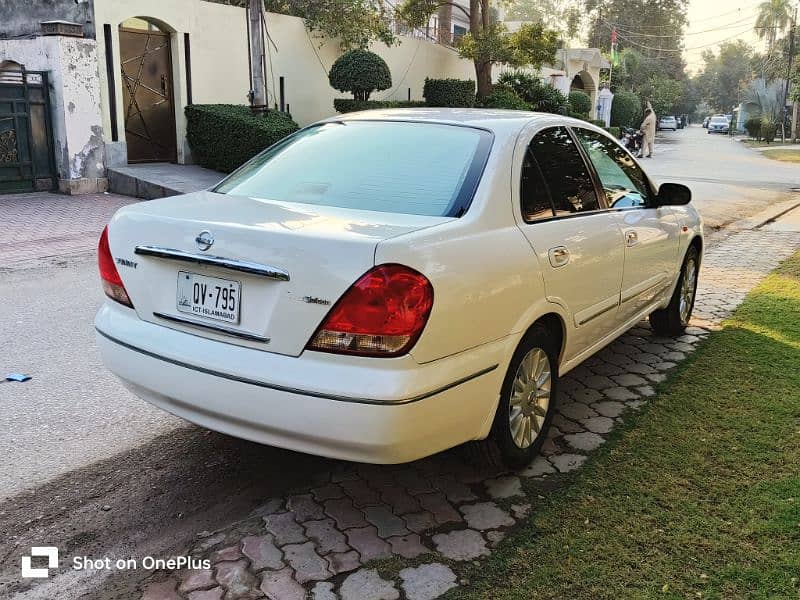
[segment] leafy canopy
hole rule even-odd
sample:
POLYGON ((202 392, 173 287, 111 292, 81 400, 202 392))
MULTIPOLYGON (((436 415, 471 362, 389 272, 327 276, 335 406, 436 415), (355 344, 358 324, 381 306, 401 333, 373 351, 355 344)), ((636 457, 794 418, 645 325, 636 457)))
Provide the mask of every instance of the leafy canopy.
POLYGON ((304 18, 309 29, 329 37, 338 39, 342 50, 354 48, 365 48, 374 40, 380 41, 389 46, 397 42, 391 27, 390 6, 382 0, 265 0, 265 6, 268 11, 304 18))

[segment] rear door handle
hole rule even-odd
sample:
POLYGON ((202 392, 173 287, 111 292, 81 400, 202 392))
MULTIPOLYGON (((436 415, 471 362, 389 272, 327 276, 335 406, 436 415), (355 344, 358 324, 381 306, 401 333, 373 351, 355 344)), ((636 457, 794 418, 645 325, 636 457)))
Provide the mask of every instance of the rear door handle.
POLYGON ((548 255, 551 266, 555 268, 568 264, 570 257, 570 251, 564 246, 558 246, 550 249, 549 248, 548 255))
POLYGON ((638 242, 638 236, 637 232, 633 230, 628 230, 625 235, 626 241, 626 245, 629 247, 636 245, 638 242))

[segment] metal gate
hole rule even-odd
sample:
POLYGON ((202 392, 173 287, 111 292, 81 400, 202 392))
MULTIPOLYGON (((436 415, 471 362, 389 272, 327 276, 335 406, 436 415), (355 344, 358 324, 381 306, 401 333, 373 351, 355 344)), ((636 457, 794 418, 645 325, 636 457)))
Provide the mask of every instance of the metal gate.
POLYGON ((0 70, 0 193, 24 192, 38 190, 49 190, 55 188, 56 174, 53 153, 53 141, 50 114, 49 90, 47 72, 20 70, 0 70))
POLYGON ((177 150, 173 96, 170 34, 154 29, 142 30, 120 27, 119 35, 125 114, 125 130, 129 163, 154 162, 175 162, 177 150))

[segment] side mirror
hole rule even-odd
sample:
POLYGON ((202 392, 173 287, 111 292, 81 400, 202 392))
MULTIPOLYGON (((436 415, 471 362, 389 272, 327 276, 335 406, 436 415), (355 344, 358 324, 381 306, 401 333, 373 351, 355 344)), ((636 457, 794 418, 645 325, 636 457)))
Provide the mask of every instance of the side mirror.
POLYGON ((687 205, 691 200, 691 191, 686 185, 675 183, 662 183, 659 189, 656 200, 659 206, 680 205, 687 205))

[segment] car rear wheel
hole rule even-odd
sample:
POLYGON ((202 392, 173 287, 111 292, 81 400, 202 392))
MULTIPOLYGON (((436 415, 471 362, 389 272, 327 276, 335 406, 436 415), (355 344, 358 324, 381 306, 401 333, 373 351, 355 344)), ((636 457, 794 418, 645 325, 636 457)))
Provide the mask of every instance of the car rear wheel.
POLYGON ((500 398, 489 438, 477 444, 481 454, 493 464, 502 464, 513 469, 525 467, 534 459, 544 441, 553 415, 558 379, 558 349, 554 336, 542 325, 535 325, 521 341, 511 360, 501 389, 500 398))
POLYGON ((687 252, 682 267, 680 276, 669 304, 665 309, 657 310, 650 314, 649 321, 654 331, 659 335, 672 336, 681 335, 689 324, 695 301, 699 268, 699 254, 697 248, 692 244, 687 252))

